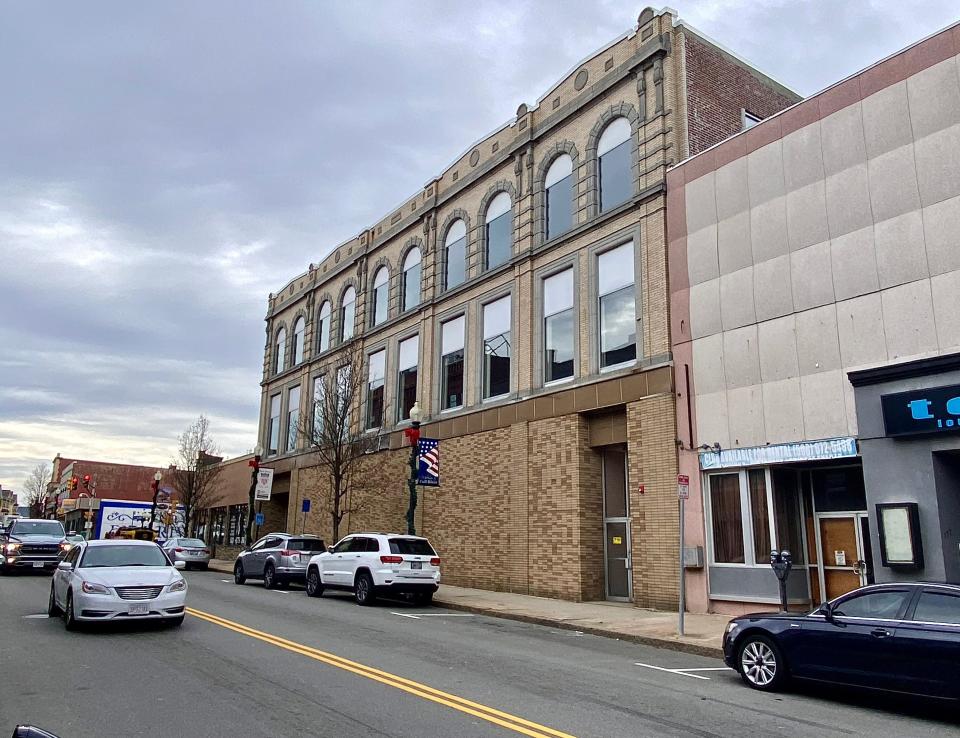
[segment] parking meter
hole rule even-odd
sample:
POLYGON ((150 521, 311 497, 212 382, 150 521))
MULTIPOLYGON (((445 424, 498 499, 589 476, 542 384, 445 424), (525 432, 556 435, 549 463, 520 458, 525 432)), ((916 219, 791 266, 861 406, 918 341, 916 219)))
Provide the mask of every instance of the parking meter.
POLYGON ((792 554, 787 550, 780 551, 772 550, 770 555, 771 565, 778 580, 781 605, 781 611, 787 612, 787 598, 786 581, 792 566, 792 554))

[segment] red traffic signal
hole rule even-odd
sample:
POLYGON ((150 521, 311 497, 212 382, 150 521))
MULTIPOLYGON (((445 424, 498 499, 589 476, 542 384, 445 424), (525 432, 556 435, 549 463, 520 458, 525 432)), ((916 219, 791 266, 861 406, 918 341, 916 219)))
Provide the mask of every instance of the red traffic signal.
POLYGON ((87 489, 89 490, 91 481, 91 475, 88 474, 83 476, 83 486, 87 489))

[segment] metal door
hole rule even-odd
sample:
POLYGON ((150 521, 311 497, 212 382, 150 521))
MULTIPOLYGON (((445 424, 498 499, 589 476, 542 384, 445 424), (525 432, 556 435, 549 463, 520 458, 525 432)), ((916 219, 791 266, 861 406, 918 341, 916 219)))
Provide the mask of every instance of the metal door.
POLYGON ((627 458, 625 450, 619 447, 608 447, 602 451, 603 483, 605 574, 606 596, 608 600, 630 601, 632 596, 630 526, 627 487, 627 458))

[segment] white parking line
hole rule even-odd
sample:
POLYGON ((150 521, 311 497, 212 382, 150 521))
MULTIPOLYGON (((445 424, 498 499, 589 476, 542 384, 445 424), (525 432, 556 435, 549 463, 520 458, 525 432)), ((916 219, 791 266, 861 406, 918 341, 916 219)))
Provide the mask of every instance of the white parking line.
POLYGON ((635 665, 656 670, 680 675, 701 680, 710 680, 710 678, 702 675, 690 673, 688 672, 711 671, 729 671, 727 667, 691 668, 671 669, 643 663, 635 661, 635 665))
POLYGON ((226 583, 230 583, 234 580, 226 579, 222 579, 219 581, 226 583))
POLYGON ((47 619, 51 616, 45 613, 41 613, 39 614, 34 614, 22 616, 25 619, 47 619))
POLYGON ((463 613, 420 613, 414 614, 391 611, 391 614, 414 619, 419 619, 425 617, 473 617, 476 615, 463 613))

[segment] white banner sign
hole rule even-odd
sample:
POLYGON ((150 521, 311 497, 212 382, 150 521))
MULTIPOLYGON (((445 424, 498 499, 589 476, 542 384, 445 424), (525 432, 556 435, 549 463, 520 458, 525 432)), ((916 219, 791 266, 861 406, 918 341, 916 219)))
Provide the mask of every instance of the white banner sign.
POLYGON ((265 468, 257 470, 257 478, 255 490, 255 501, 269 501, 271 497, 274 470, 269 468, 265 468))

